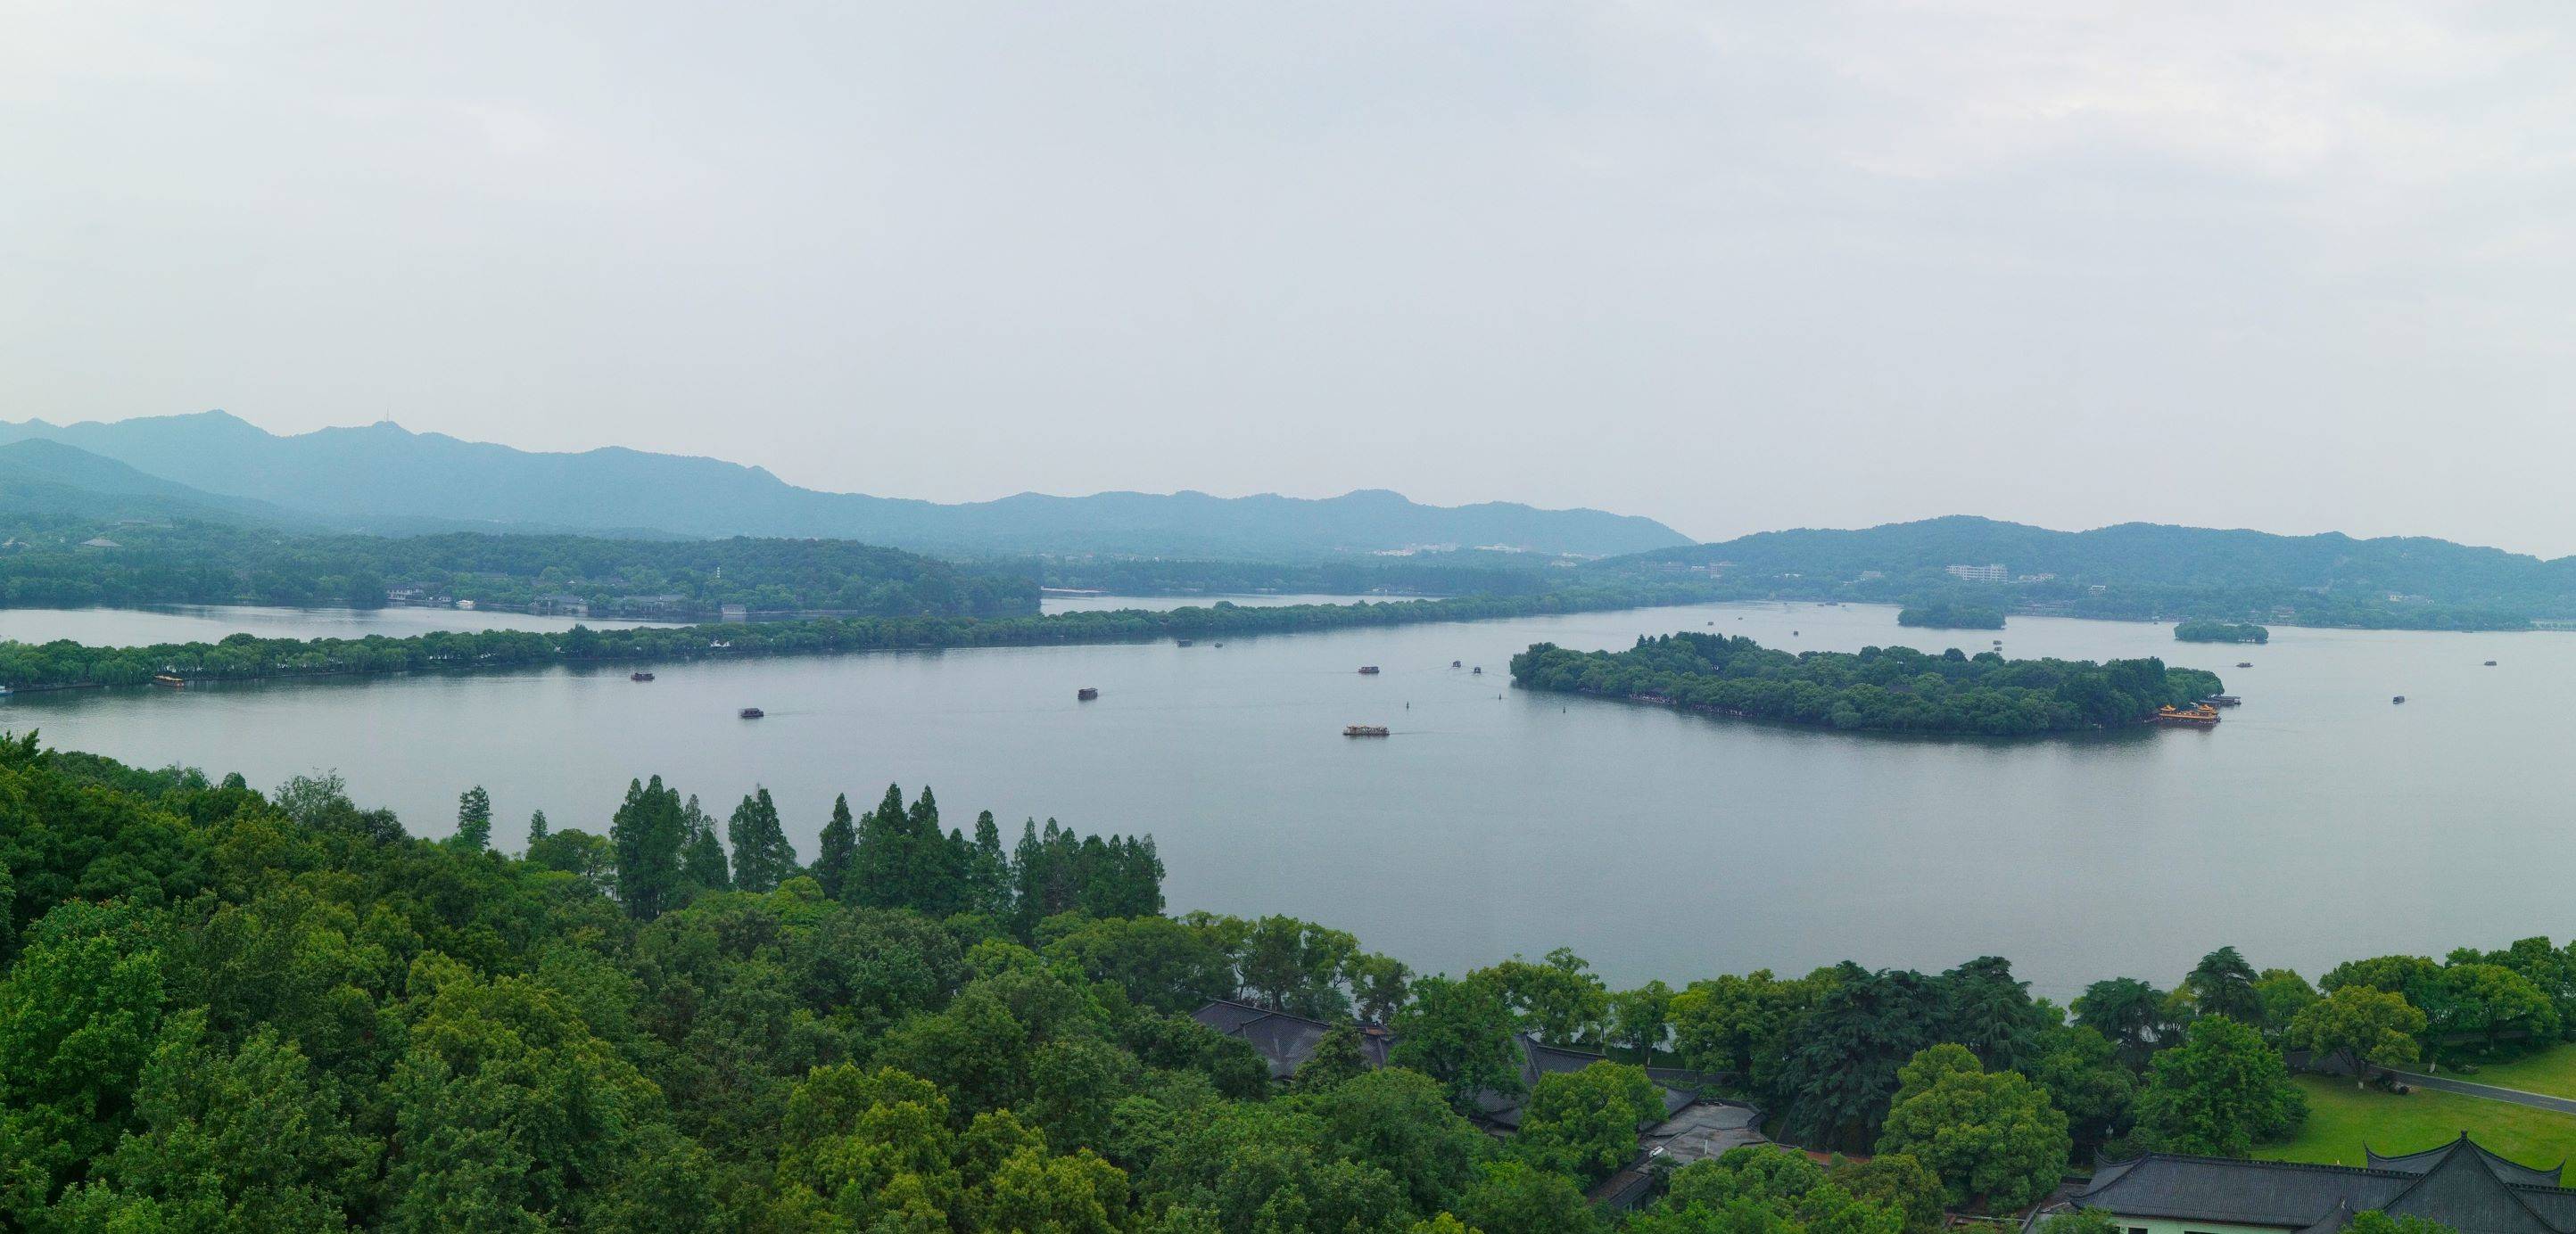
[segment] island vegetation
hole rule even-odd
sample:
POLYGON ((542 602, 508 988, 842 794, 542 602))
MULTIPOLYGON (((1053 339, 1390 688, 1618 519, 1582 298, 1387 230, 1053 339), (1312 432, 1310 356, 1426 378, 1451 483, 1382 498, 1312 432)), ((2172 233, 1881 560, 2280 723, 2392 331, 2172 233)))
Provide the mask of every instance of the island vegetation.
POLYGON ((2153 658, 2093 662, 2052 659, 2009 660, 1991 651, 1969 656, 1954 648, 1937 655, 1900 647, 1795 654, 1763 647, 1750 638, 1689 632, 1644 638, 1622 652, 1578 652, 1542 642, 1513 657, 1513 682, 1522 687, 1673 705, 1736 717, 1851 730, 2016 737, 2136 724, 2165 706, 2185 706, 2223 691, 2219 677, 2203 670, 2172 668, 2153 658))
POLYGON ((1523 596, 1265 607, 1219 603, 1160 611, 1128 609, 992 619, 964 617, 845 618, 539 631, 439 631, 404 637, 292 639, 235 634, 216 642, 102 648, 63 640, 42 644, 0 642, 0 682, 18 690, 137 685, 165 676, 191 681, 522 668, 555 664, 672 662, 747 657, 1017 645, 1127 642, 1169 637, 1216 638, 1448 621, 1479 620, 1684 603, 1704 594, 1689 584, 1611 585, 1523 596))
POLYGON ((2176 639, 2185 642, 2263 644, 2268 643, 2269 630, 2261 625, 2204 620, 2189 620, 2177 624, 2173 632, 2176 639))
POLYGON ((2001 630, 2006 626, 2005 612, 1998 608, 1949 600, 1933 600, 1911 603, 1901 608, 1897 619, 1900 626, 1941 629, 2001 630))
POLYGON ((1841 964, 1802 974, 1685 975, 1614 989, 1569 950, 1428 976, 1320 922, 1166 913, 1152 841, 981 816, 953 827, 930 789, 832 809, 811 857, 790 845, 778 807, 756 787, 724 818, 658 778, 636 782, 589 827, 529 819, 522 853, 492 848, 497 800, 471 786, 439 839, 353 801, 335 776, 300 776, 269 792, 181 768, 148 771, 42 745, 29 733, 0 751, 0 1225, 29 1230, 1039 1231, 1138 1234, 1327 1230, 1368 1234, 1935 1234, 1948 1212, 2008 1215, 2052 1193, 2070 1164, 2152 1150, 2227 1156, 2297 1153, 2313 1086, 2291 1076, 2287 1059, 2351 1053, 2374 1065, 2463 1064, 2555 1049, 2576 1017, 2576 952, 2535 937, 2492 951, 2357 959, 2310 981, 2220 947, 2165 989, 2128 976, 2095 982, 2064 1008, 2037 999, 1997 956, 1930 973, 1841 964), (1638 1128, 1662 1118, 1657 1078, 1759 1103, 1769 1135, 1820 1157, 1751 1146, 1674 1170, 1628 1215, 1595 1208, 1585 1193, 1640 1157, 1638 1128), (1337 1024, 1290 1079, 1190 1013, 1221 998, 1337 1024), (1525 1086, 1515 1034, 1600 1058, 1525 1086), (1357 1024, 1393 1030, 1388 1066, 1368 1065, 1357 1024), (1522 1111, 1512 1135, 1476 1120, 1498 1099, 1522 1111))

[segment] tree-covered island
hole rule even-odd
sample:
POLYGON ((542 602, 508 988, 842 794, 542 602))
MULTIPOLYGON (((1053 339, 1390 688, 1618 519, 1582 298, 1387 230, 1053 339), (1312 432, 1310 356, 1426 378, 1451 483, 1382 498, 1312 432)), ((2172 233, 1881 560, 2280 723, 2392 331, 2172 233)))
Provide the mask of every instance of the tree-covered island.
POLYGON ((1995 607, 1944 600, 1931 600, 1907 604, 1898 614, 1898 625, 1919 628, 1995 630, 2005 629, 2006 617, 2002 610, 1995 607))
POLYGON ((1969 656, 1954 648, 1936 655, 1902 647, 1867 647, 1858 652, 1788 652, 1766 648, 1748 638, 1685 632, 1644 638, 1625 652, 1578 652, 1542 642, 1513 657, 1512 680, 1521 687, 1681 706, 1736 717, 1853 730, 1998 736, 2026 736, 2128 725, 2144 720, 2165 705, 2181 706, 2223 692, 2219 677, 2203 670, 2171 668, 2155 657, 2097 662, 2053 659, 2008 660, 1992 651, 1969 656))
POLYGON ((2269 633, 2267 628, 2258 624, 2203 620, 2189 620, 2177 624, 2174 630, 2175 639, 2182 642, 2268 644, 2269 633))

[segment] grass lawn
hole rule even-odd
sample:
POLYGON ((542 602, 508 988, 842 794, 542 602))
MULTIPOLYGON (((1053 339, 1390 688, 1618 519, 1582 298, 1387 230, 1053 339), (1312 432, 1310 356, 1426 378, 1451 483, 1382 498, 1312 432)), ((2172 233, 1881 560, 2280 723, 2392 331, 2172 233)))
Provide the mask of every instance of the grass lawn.
MULTIPOLYGON (((2576 1099, 2576 1043, 2561 1043, 2524 1058, 2508 1062, 2478 1064, 2476 1074, 2456 1074, 2461 1080, 2576 1099)), ((2438 1074, 2455 1075, 2446 1070, 2438 1074)))
POLYGON ((2310 1100, 2310 1116, 2300 1134, 2290 1142, 2258 1148, 2255 1155, 2260 1158, 2357 1166, 2365 1164, 2365 1144, 2383 1153, 2399 1154, 2437 1146, 2465 1131, 2484 1146, 2525 1164, 2545 1166, 2576 1158, 2576 1117, 2499 1102, 2421 1089, 2403 1096, 2357 1088, 2348 1080, 2301 1075, 2294 1080, 2310 1100))

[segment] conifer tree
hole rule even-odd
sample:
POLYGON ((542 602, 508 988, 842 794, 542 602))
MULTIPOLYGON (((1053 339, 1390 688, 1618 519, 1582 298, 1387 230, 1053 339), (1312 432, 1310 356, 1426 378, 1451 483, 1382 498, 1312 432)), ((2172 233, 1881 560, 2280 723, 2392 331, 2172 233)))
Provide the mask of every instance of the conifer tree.
POLYGON ((855 825, 846 794, 836 796, 831 819, 820 832, 818 852, 813 871, 828 898, 845 902, 849 897, 855 866, 858 839, 855 825))
POLYGON ((681 853, 689 838, 685 815, 676 791, 665 787, 657 774, 647 783, 631 781, 625 800, 614 815, 610 830, 611 851, 615 861, 617 896, 630 916, 649 921, 687 899, 681 853))
POLYGON ((784 836, 781 820, 770 793, 763 786, 744 798, 729 819, 727 835, 733 849, 735 884, 741 891, 771 892, 795 873, 795 853, 784 836))
POLYGON ((730 889, 735 881, 729 873, 725 848, 716 833, 712 817, 704 810, 698 797, 692 794, 683 811, 683 824, 686 836, 682 860, 683 880, 691 897, 700 892, 730 889))
POLYGON ((479 784, 463 792, 459 797, 458 820, 454 840, 457 846, 475 851, 488 849, 491 829, 492 809, 489 793, 479 784))

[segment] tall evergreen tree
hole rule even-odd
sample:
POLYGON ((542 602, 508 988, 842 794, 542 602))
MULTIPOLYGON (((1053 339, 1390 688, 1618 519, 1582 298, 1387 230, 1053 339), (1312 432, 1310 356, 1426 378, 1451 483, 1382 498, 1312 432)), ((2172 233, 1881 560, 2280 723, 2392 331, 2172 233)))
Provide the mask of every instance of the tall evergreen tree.
POLYGON ((612 820, 609 838, 616 867, 617 895, 630 916, 649 921, 687 899, 681 855, 689 837, 684 811, 676 791, 665 787, 657 774, 647 783, 630 781, 628 793, 612 820))
POLYGON ((1037 922, 1045 916, 1045 900, 1049 855, 1037 829, 1036 820, 1032 817, 1025 821, 1022 835, 1015 846, 1011 867, 1013 898, 1012 916, 1015 932, 1024 939, 1033 938, 1037 922))
POLYGON ((543 810, 537 809, 532 812, 528 828, 528 843, 531 848, 546 838, 550 832, 550 826, 543 810))
POLYGON ((688 799, 683 812, 685 835, 682 864, 682 877, 690 896, 704 891, 727 890, 735 881, 728 872, 726 849, 716 833, 712 817, 705 810, 694 793, 688 799))
POLYGON ((1011 898, 1009 859, 1002 847, 997 824, 993 814, 988 810, 980 813, 977 819, 968 868, 972 911, 997 918, 1009 915, 1011 898))
POLYGON ((852 883, 849 887, 846 902, 869 907, 895 907, 905 905, 908 889, 905 880, 911 861, 906 809, 898 785, 890 785, 879 805, 859 820, 852 883))
POLYGON ((481 785, 474 785, 459 796, 458 819, 454 840, 458 846, 475 851, 488 849, 491 829, 492 807, 488 792, 481 785))
POLYGON ((858 841, 855 822, 845 793, 836 797, 830 821, 822 829, 813 870, 827 897, 836 901, 847 900, 854 871, 858 841))
POLYGON ((763 786, 741 800, 728 822, 727 836, 733 848, 735 883, 740 890, 759 892, 772 891, 795 873, 795 853, 784 835, 780 817, 769 791, 763 786))

